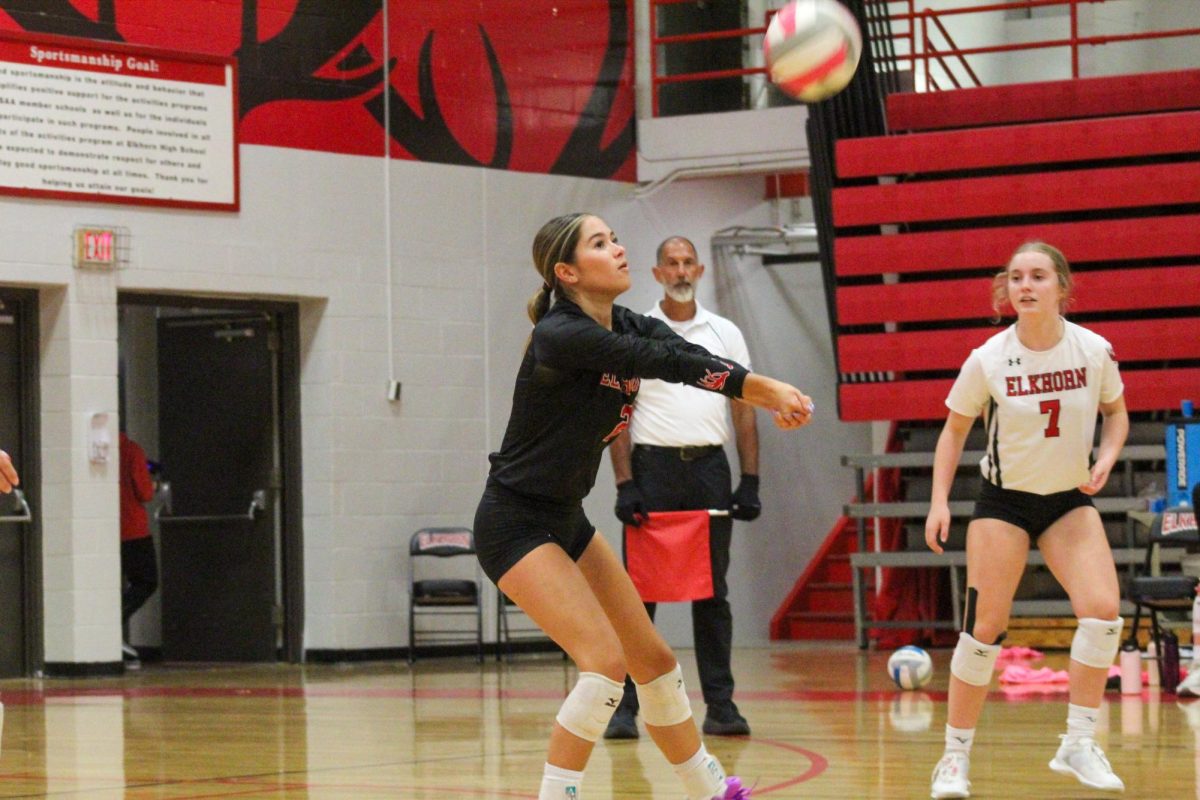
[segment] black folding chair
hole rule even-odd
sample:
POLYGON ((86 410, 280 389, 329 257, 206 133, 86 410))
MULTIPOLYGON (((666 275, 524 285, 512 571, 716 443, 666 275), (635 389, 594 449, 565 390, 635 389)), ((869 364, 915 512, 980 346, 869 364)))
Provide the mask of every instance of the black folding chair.
POLYGON ((409 562, 409 637, 408 660, 411 665, 415 661, 418 644, 422 641, 446 644, 475 642, 477 663, 483 662, 482 573, 477 560, 472 531, 464 527, 434 527, 417 530, 410 539, 409 562), (474 617, 474 630, 458 626, 418 630, 418 618, 474 617), (436 576, 431 575, 435 563, 443 565, 436 576), (448 569, 444 566, 452 561, 456 563, 448 569))
POLYGON ((1163 650, 1162 631, 1158 618, 1158 612, 1190 610, 1195 599, 1198 578, 1177 573, 1166 575, 1158 574, 1155 557, 1161 546, 1194 548, 1200 544, 1200 533, 1197 529, 1195 510, 1191 505, 1167 508, 1156 516, 1150 528, 1145 559, 1138 573, 1128 581, 1127 599, 1136 607, 1130 638, 1136 642, 1143 609, 1147 612, 1150 621, 1152 638, 1159 654, 1157 667, 1161 678, 1163 677, 1163 650))

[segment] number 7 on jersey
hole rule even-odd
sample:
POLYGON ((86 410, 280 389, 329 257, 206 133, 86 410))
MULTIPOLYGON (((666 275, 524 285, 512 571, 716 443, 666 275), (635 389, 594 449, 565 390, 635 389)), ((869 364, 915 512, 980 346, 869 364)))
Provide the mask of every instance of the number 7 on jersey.
POLYGON ((1058 426, 1059 416, 1061 408, 1061 402, 1058 398, 1057 399, 1042 400, 1039 405, 1039 413, 1049 415, 1046 427, 1044 431, 1044 438, 1052 438, 1060 436, 1060 430, 1058 426))

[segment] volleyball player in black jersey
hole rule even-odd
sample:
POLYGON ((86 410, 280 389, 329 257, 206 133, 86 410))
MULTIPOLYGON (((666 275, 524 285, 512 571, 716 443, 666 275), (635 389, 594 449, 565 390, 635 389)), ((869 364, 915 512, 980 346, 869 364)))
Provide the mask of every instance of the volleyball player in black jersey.
POLYGON ((676 336, 665 324, 613 304, 615 298, 631 286, 624 249, 603 219, 577 212, 548 221, 534 238, 533 261, 544 283, 527 308, 535 325, 517 376, 511 415, 500 450, 490 456, 491 470, 474 522, 477 550, 486 574, 576 661, 580 677, 557 714, 538 800, 578 800, 585 764, 620 699, 627 671, 635 681, 647 731, 678 773, 689 800, 742 800, 751 794, 736 777, 729 777, 700 741, 675 655, 653 626, 619 558, 583 514, 582 501, 594 484, 603 450, 628 425, 640 378, 655 378, 697 386, 772 411, 779 428, 797 428, 811 421, 812 400, 793 386, 748 371, 676 336))

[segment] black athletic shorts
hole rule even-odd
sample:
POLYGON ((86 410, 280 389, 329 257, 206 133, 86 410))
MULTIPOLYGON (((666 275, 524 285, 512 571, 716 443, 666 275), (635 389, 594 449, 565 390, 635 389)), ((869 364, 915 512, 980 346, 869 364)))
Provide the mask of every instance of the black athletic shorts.
POLYGON ((548 542, 558 544, 572 560, 578 561, 596 532, 580 505, 567 506, 520 493, 489 480, 477 509, 474 522, 474 537, 478 557, 485 574, 497 584, 502 576, 532 550, 548 542))
POLYGON ((1025 530, 1034 542, 1049 526, 1076 507, 1095 506, 1091 497, 1076 489, 1045 495, 1000 488, 985 479, 982 483, 980 496, 976 504, 972 519, 992 518, 1013 524, 1025 530))

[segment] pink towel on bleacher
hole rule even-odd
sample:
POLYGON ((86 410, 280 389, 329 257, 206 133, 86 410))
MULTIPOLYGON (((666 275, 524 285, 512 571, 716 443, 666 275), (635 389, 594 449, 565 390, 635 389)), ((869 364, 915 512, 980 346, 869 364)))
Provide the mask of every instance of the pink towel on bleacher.
POLYGON ((1023 665, 1009 664, 1002 671, 999 677, 1000 684, 1016 684, 1020 685, 1041 684, 1066 684, 1069 680, 1068 672, 1064 670, 1054 670, 1050 668, 1044 668, 1034 669, 1023 665))
MULTIPOLYGON (((1069 675, 1067 671, 1047 668, 1033 669, 1017 665, 1010 665, 1004 669, 1000 676, 1000 690, 1009 697, 1017 697, 1025 695, 1061 692, 1069 691, 1069 675)), ((1109 671, 1109 677, 1119 676, 1119 667, 1112 666, 1109 671)))
POLYGON ((1045 656, 1042 652, 1028 647, 1020 646, 1015 646, 1011 647, 1003 647, 997 657, 995 669, 999 670, 1003 669, 1007 665, 1015 663, 1019 664, 1031 661, 1036 661, 1041 659, 1045 656))

